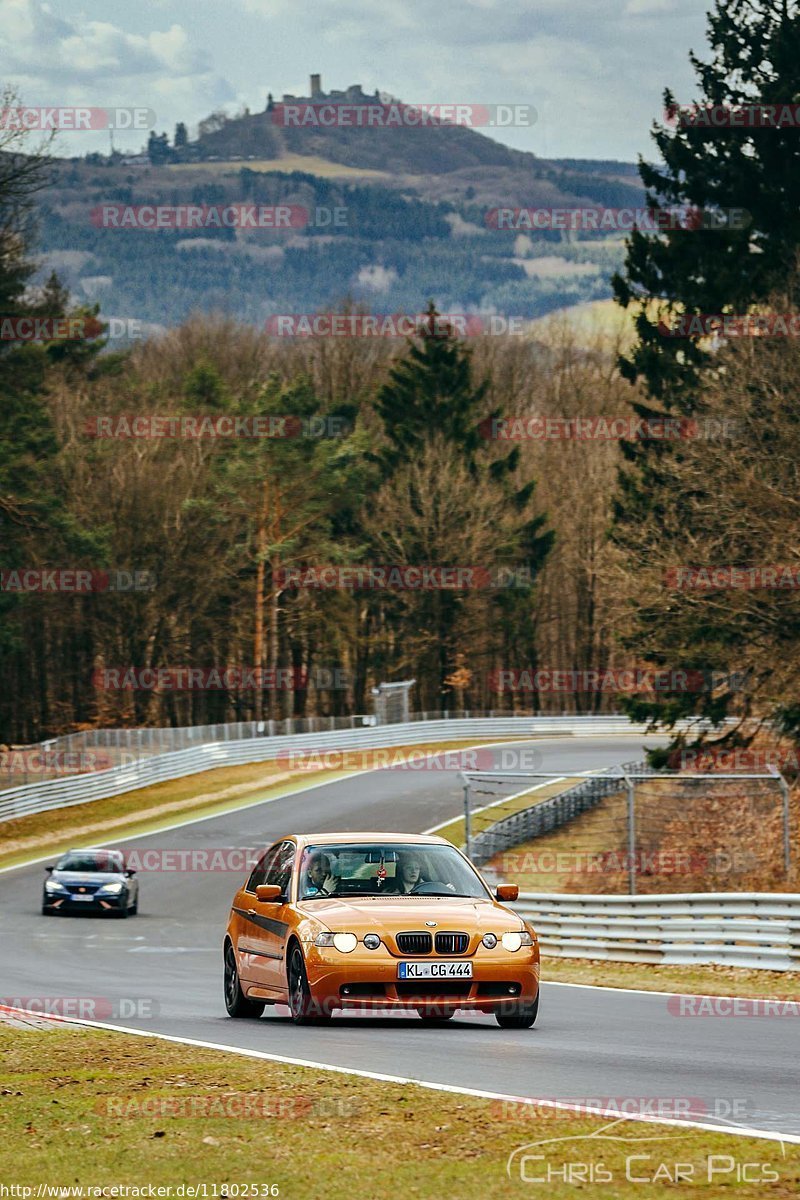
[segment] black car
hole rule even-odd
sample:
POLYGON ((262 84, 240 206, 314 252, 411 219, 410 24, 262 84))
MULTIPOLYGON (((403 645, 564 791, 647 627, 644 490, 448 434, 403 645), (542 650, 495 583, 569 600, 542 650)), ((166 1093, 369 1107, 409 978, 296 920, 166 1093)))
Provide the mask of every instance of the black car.
POLYGON ((87 911, 114 913, 123 919, 138 912, 138 881, 134 878, 135 872, 126 868, 122 851, 99 849, 69 850, 55 865, 46 867, 47 877, 44 883, 41 913, 48 915, 67 912, 87 911))

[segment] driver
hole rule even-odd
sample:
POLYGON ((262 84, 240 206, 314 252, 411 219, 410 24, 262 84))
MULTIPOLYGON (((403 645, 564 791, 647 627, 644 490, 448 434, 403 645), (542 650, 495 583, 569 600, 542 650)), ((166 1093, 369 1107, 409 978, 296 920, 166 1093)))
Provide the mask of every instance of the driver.
POLYGON ((331 873, 331 863, 328 855, 321 852, 315 852, 310 857, 307 870, 306 896, 325 896, 335 894, 340 880, 331 873))
POLYGON ((408 894, 421 882, 421 861, 415 853, 401 852, 398 856, 398 862, 392 889, 394 893, 408 894))

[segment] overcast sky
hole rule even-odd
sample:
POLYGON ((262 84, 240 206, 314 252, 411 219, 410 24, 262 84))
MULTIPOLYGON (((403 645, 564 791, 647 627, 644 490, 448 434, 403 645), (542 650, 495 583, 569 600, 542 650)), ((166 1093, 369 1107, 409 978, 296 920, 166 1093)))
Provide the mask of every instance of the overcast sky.
MULTIPOLYGON (((120 0, 0 0, 0 69, 29 105, 145 106, 157 112, 157 130, 173 133, 176 121, 184 119, 191 128, 214 108, 262 110, 267 92, 307 94, 309 73, 320 72, 325 90, 360 83, 368 93, 378 88, 410 102, 531 103, 539 113, 536 126, 505 131, 500 140, 544 156, 634 159, 638 152, 652 155, 649 131, 652 118, 660 113, 662 88, 668 84, 682 102, 697 98, 687 54, 690 47, 706 56, 704 0, 397 0, 120 0)), ((108 149, 108 133, 61 134, 59 154, 108 149)), ((142 137, 116 135, 119 149, 138 150, 142 137)))

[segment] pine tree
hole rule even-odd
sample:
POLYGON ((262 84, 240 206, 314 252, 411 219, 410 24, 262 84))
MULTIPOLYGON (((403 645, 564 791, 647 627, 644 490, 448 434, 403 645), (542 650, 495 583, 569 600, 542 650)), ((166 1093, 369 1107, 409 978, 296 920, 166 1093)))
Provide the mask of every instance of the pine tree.
POLYGON ((746 210, 742 228, 675 230, 664 236, 635 231, 630 238, 624 275, 613 280, 618 303, 636 308, 637 345, 621 366, 626 378, 645 381, 650 397, 667 409, 692 413, 701 371, 708 362, 708 353, 691 339, 664 337, 658 322, 681 313, 698 314, 740 313, 787 285, 793 274, 800 237, 798 182, 800 178, 800 141, 796 119, 779 128, 738 126, 722 127, 704 123, 702 111, 713 107, 776 106, 783 109, 800 101, 800 8, 795 0, 716 0, 709 21, 710 61, 690 55, 701 92, 697 116, 689 115, 668 88, 664 94, 665 108, 677 124, 656 124, 653 137, 664 164, 639 163, 649 205, 655 209, 688 207, 703 212, 746 210))
MULTIPOLYGON (((497 560, 490 565, 524 568, 532 585, 554 542, 554 533, 545 529, 547 517, 533 512, 534 479, 519 480, 519 449, 502 456, 485 436, 486 425, 500 415, 498 410, 489 410, 489 380, 474 381, 470 352, 454 333, 451 323, 438 313, 432 300, 405 355, 390 368, 389 379, 377 395, 376 408, 387 443, 374 457, 384 481, 420 456, 422 449, 438 439, 454 445, 475 481, 488 481, 496 491, 498 509, 516 514, 516 534, 497 550, 497 560)), ((433 596, 431 629, 435 629, 438 646, 438 692, 447 695, 446 678, 457 665, 460 650, 453 640, 454 617, 461 600, 456 593, 442 592, 433 596)), ((534 629, 530 588, 509 588, 494 594, 498 627, 524 630, 518 653, 533 656, 534 629)))
MULTIPOLYGON (((755 307, 771 307, 779 294, 783 311, 795 308, 800 221, 800 137, 795 114, 800 94, 800 7, 795 0, 716 0, 708 21, 711 56, 707 63, 691 54, 701 97, 689 110, 667 89, 664 103, 675 124, 656 125, 654 136, 663 164, 639 164, 650 207, 699 209, 703 214, 743 209, 750 219, 728 229, 701 228, 656 235, 634 232, 629 242, 624 276, 614 278, 617 302, 634 308, 638 339, 631 353, 619 362, 624 376, 642 386, 642 399, 633 405, 638 415, 648 419, 667 412, 702 416, 711 398, 725 392, 727 352, 690 338, 663 336, 658 321, 670 324, 681 314, 743 314, 755 307), (777 120, 776 128, 749 118, 749 124, 719 126, 711 113, 750 106, 771 108, 777 120)), ((684 545, 703 546, 703 508, 697 487, 676 486, 676 480, 692 477, 683 464, 693 461, 694 446, 652 441, 622 444, 625 457, 615 509, 614 538, 628 553, 633 578, 644 579, 656 551, 661 552, 678 531, 684 545)), ((723 631, 723 604, 712 597, 673 598, 661 592, 653 603, 637 600, 625 643, 659 664, 704 670, 735 668, 742 648, 730 629, 723 631), (674 635, 658 642, 668 628, 674 635)), ((738 704, 738 697, 725 690, 701 695, 673 694, 624 704, 633 720, 652 719, 669 724, 695 712, 717 721, 738 704)), ((706 496, 707 514, 716 506, 712 486, 706 496)))

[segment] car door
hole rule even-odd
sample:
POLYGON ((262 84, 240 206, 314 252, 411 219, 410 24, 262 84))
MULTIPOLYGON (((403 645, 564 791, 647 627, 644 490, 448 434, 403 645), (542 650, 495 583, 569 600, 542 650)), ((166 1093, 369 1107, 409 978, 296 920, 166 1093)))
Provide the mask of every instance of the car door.
POLYGON ((241 977, 261 988, 286 991, 284 962, 285 942, 289 927, 286 921, 283 904, 260 902, 256 896, 256 887, 262 884, 280 885, 284 896, 288 899, 296 847, 292 841, 284 841, 271 848, 257 865, 246 884, 241 907, 236 906, 238 914, 242 919, 242 929, 238 945, 241 977))
POLYGON ((276 854, 269 864, 265 881, 267 885, 280 886, 283 904, 272 903, 257 906, 264 919, 263 934, 266 947, 265 970, 269 987, 285 994, 287 990, 285 960, 285 949, 290 926, 289 900, 291 895, 292 877, 297 851, 296 843, 288 840, 279 846, 276 854))
POLYGON ((269 947, 265 936, 266 932, 259 923, 258 918, 266 907, 256 900, 256 887, 266 882, 267 873, 282 844, 282 842, 269 848, 255 866, 247 882, 234 903, 234 910, 239 918, 238 926, 239 932, 236 948, 241 978, 262 987, 267 986, 266 969, 269 947))

